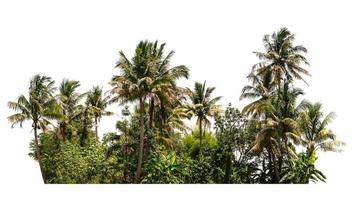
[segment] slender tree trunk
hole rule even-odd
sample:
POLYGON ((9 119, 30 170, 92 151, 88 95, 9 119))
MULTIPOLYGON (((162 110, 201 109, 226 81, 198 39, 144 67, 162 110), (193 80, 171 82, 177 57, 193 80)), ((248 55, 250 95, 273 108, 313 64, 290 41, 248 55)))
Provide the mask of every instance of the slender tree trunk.
POLYGON ((200 118, 199 121, 199 127, 200 141, 200 151, 199 149, 200 153, 201 155, 202 153, 202 143, 203 135, 202 131, 203 133, 202 128, 202 118, 200 118))
POLYGON ((60 129, 61 127, 62 131, 63 140, 66 140, 67 136, 66 127, 66 121, 65 123, 66 119, 64 119, 68 116, 66 116, 66 112, 67 111, 63 110, 64 121, 59 125, 61 125, 60 129))
POLYGON ((280 179, 277 165, 276 161, 276 157, 274 153, 272 151, 272 157, 274 169, 274 174, 275 176, 274 183, 278 183, 280 179))
POLYGON ((149 129, 152 129, 154 126, 154 99, 152 96, 150 101, 149 116, 149 129))
MULTIPOLYGON (((152 97, 151 96, 149 108, 148 110, 149 114, 149 130, 153 130, 152 129, 154 126, 154 98, 152 97)), ((147 160, 150 152, 150 146, 148 142, 149 133, 152 133, 150 132, 146 132, 145 137, 145 145, 144 143, 145 149, 144 156, 144 160, 147 160)))
POLYGON ((44 183, 47 184, 46 175, 42 165, 41 155, 40 152, 38 139, 37 130, 37 124, 35 121, 34 126, 34 132, 35 142, 36 154, 38 161, 42 177, 44 183))
POLYGON ((96 140, 99 141, 98 132, 98 121, 96 115, 95 118, 95 130, 96 140))
POLYGON ((139 99, 140 103, 140 132, 139 145, 138 160, 136 173, 134 183, 139 183, 140 179, 142 165, 143 157, 144 139, 144 104, 143 97, 142 97, 139 99))
MULTIPOLYGON (((268 151, 268 156, 269 157, 268 160, 269 171, 272 176, 273 177, 274 177, 273 174, 274 174, 272 160, 271 148, 266 150, 268 151)), ((264 167, 263 168, 264 170, 264 167)))
POLYGON ((278 87, 278 91, 277 94, 280 101, 281 99, 281 94, 280 96, 281 90, 281 79, 279 79, 278 87))

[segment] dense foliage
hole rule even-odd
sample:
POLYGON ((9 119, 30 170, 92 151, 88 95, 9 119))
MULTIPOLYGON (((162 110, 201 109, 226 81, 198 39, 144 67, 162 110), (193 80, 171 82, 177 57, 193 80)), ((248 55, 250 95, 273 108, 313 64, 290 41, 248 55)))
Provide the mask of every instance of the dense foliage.
POLYGON ((222 97, 213 97, 214 87, 208 87, 205 82, 196 82, 193 89, 178 87, 177 80, 189 77, 189 69, 183 65, 170 67, 170 60, 174 54, 173 50, 165 54, 164 49, 165 45, 157 42, 142 41, 137 45, 134 56, 129 60, 121 50, 116 67, 120 70, 110 81, 111 89, 105 92, 99 85, 84 93, 78 93, 79 81, 64 79, 57 89, 53 80, 48 76, 35 75, 30 82, 28 95, 20 95, 16 101, 9 102, 7 106, 17 112, 7 118, 12 123, 22 125, 24 121, 31 121, 34 134, 34 138, 30 145, 30 156, 38 162, 44 183, 169 183, 173 184, 186 183, 304 183, 325 181, 325 175, 314 166, 320 151, 342 151, 339 147, 345 143, 336 139, 336 135, 327 127, 334 117, 334 113, 324 114, 321 103, 312 103, 306 100, 298 101, 304 96, 304 91, 294 86, 296 81, 305 81, 304 76, 311 76, 304 66, 309 64, 304 55, 307 51, 304 46, 294 46, 294 36, 286 27, 270 35, 265 35, 263 39, 265 52, 255 52, 260 61, 251 70, 248 76, 249 84, 243 88, 240 98, 251 101, 241 111, 230 104, 224 109, 218 102, 222 97), (120 118, 116 123, 116 131, 105 133, 102 139, 98 137, 98 128, 101 117, 113 115, 112 111, 107 111, 108 105, 117 103, 121 108, 120 118), (192 129, 186 122, 196 117, 196 125, 192 129))

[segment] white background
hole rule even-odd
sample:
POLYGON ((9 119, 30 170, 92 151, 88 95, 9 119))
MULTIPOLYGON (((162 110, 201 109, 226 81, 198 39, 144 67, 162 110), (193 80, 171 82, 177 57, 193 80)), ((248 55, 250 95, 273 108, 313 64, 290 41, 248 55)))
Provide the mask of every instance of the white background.
MULTIPOLYGON (((43 199, 83 198, 87 199, 110 198, 145 198, 150 194, 149 198, 165 199, 196 198, 215 199, 220 197, 229 198, 282 198, 289 199, 306 198, 316 196, 327 197, 352 196, 348 186, 352 177, 351 172, 351 125, 350 121, 351 63, 350 59, 352 39, 351 18, 351 7, 347 1, 249 1, 236 2, 232 1, 120 1, 25 1, 0 1, 0 92, 0 135, 1 160, 0 167, 0 199, 34 198, 43 199), (59 84, 64 77, 81 81, 81 91, 85 91, 95 85, 102 85, 106 89, 110 89, 107 83, 117 70, 113 67, 118 58, 118 51, 123 50, 130 58, 136 45, 140 40, 149 39, 167 43, 167 49, 177 51, 171 63, 175 65, 184 64, 190 68, 191 78, 180 82, 182 86, 192 86, 195 81, 207 80, 208 85, 217 87, 214 94, 224 96, 221 103, 225 105, 230 102, 241 109, 245 103, 238 100, 241 88, 247 83, 245 78, 251 68, 258 60, 251 52, 263 50, 262 43, 262 35, 276 31, 282 27, 286 27, 296 35, 296 44, 303 44, 309 51, 307 57, 311 64, 309 70, 313 76, 306 79, 310 87, 300 84, 305 90, 307 99, 322 102, 326 112, 335 111, 338 117, 330 126, 337 134, 339 138, 347 143, 343 153, 318 153, 317 167, 327 175, 327 183, 304 186, 233 185, 135 186, 112 185, 92 186, 43 186, 38 165, 28 157, 29 140, 33 137, 28 123, 22 128, 11 129, 5 117, 13 113, 6 106, 7 101, 14 100, 21 94, 26 94, 29 80, 34 74, 39 73, 51 76, 59 84)), ((100 128, 100 132, 114 131, 115 117, 104 119, 100 128)), ((116 104, 110 109, 117 110, 116 104)))

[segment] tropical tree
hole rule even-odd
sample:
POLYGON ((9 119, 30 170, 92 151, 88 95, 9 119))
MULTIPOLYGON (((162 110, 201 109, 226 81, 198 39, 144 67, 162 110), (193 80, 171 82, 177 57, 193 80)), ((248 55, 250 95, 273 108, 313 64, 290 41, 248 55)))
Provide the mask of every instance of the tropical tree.
MULTIPOLYGON (((169 68, 169 62, 174 53, 172 50, 164 59, 163 55, 163 51, 165 44, 159 46, 157 41, 153 43, 146 41, 141 41, 137 46, 134 57, 129 61, 122 51, 120 53, 120 59, 116 66, 121 70, 121 75, 113 76, 111 83, 113 87, 112 92, 115 96, 110 100, 113 102, 119 101, 122 103, 133 102, 137 100, 139 101, 140 115, 140 138, 138 164, 135 178, 135 182, 139 182, 142 168, 143 152, 145 144, 145 103, 149 100, 149 128, 153 127, 155 101, 163 102, 160 100, 161 93, 166 94, 171 91, 170 88, 176 88, 175 81, 182 77, 188 77, 188 69, 184 66, 178 66, 169 68), (170 90, 166 90, 167 87, 170 90)), ((163 107, 161 102, 159 105, 163 107)))
POLYGON ((46 126, 50 123, 49 120, 55 116, 53 110, 55 103, 55 99, 53 98, 54 86, 54 82, 49 76, 36 75, 30 80, 29 95, 27 99, 23 94, 19 96, 16 102, 12 101, 8 102, 8 107, 16 111, 16 113, 8 117, 8 120, 12 123, 12 127, 17 124, 18 124, 22 127, 23 122, 28 120, 32 121, 32 126, 34 131, 35 157, 38 160, 42 176, 44 183, 47 183, 47 181, 44 169, 43 169, 37 131, 41 129, 46 132, 46 126))
MULTIPOLYGON (((151 60, 153 71, 151 78, 151 85, 150 83, 148 98, 149 96, 149 128, 153 127, 155 111, 156 104, 164 115, 164 110, 166 106, 172 107, 175 103, 179 94, 182 88, 177 88, 176 81, 181 78, 189 78, 189 70, 186 66, 182 65, 170 67, 170 61, 175 52, 171 50, 164 58, 164 54, 165 42, 158 47, 158 41, 153 43, 151 51, 152 51, 151 60)), ((162 115, 161 123, 165 120, 165 116, 162 115)))
POLYGON ((92 114, 93 114, 94 118, 95 132, 96 138, 98 141, 98 122, 100 121, 101 117, 105 115, 107 116, 112 115, 112 112, 108 111, 105 111, 109 101, 108 97, 105 97, 104 99, 102 88, 95 86, 88 92, 86 102, 86 106, 90 109, 92 114))
POLYGON ((111 93, 116 96, 112 96, 111 102, 118 102, 125 103, 137 101, 139 102, 140 125, 139 144, 138 161, 137 168, 134 181, 136 183, 140 181, 142 165, 143 154, 145 134, 145 103, 149 90, 149 86, 153 80, 151 78, 153 69, 151 63, 151 55, 152 43, 146 41, 142 41, 136 46, 135 54, 131 60, 128 59, 122 51, 120 51, 120 57, 117 63, 116 67, 120 69, 122 75, 117 75, 112 78, 111 84, 113 87, 111 93))
MULTIPOLYGON (((221 112, 220 105, 215 104, 223 97, 217 96, 219 97, 211 98, 212 93, 215 89, 215 87, 206 87, 206 82, 205 80, 203 84, 202 84, 198 82, 195 82, 194 91, 190 90, 192 89, 187 88, 188 92, 188 96, 192 103, 187 105, 188 112, 197 117, 197 123, 199 127, 200 135, 200 146, 202 149, 202 141, 205 129, 210 126, 210 122, 209 117, 213 117, 220 113, 221 112)), ((201 154, 201 149, 200 152, 201 154)))
POLYGON ((271 36, 266 34, 263 38, 263 41, 265 49, 265 52, 254 52, 261 61, 253 67, 252 71, 253 71, 260 76, 266 76, 267 73, 270 73, 272 78, 272 84, 279 88, 283 82, 291 82, 295 79, 302 80, 306 82, 301 75, 310 75, 308 71, 300 66, 302 62, 303 63, 309 65, 308 61, 306 59, 303 54, 307 52, 307 50, 304 46, 300 45, 295 46, 293 43, 296 36, 290 32, 287 28, 281 28, 278 32, 274 32, 271 36))
POLYGON ((257 123, 260 128, 258 132, 250 152, 258 154, 262 152, 265 147, 268 151, 270 163, 272 164, 273 172, 273 180, 277 183, 280 179, 280 175, 283 163, 283 156, 286 155, 287 160, 290 160, 291 156, 295 154, 294 151, 290 147, 292 141, 295 145, 300 143, 300 133, 299 125, 297 121, 297 112, 296 99, 304 92, 298 88, 290 88, 288 83, 286 83, 279 94, 279 96, 274 96, 270 97, 270 101, 268 101, 266 106, 263 106, 265 115, 265 119, 259 120, 257 123))
POLYGON ((58 120, 59 126, 57 130, 57 134, 60 138, 67 139, 71 138, 71 136, 77 134, 77 129, 72 123, 72 122, 77 116, 83 112, 82 109, 78 110, 77 111, 77 107, 80 101, 85 95, 86 94, 81 94, 76 91, 77 89, 80 85, 79 81, 64 79, 61 83, 59 89, 59 94, 57 95, 59 110, 59 114, 60 118, 58 120))
POLYGON ((247 99, 255 99, 253 102, 245 106, 242 111, 243 114, 250 115, 258 119, 263 116, 263 107, 265 107, 270 96, 272 96, 273 90, 273 86, 271 82, 271 74, 267 73, 263 76, 258 75, 253 72, 252 72, 246 77, 250 80, 251 84, 252 85, 247 85, 243 88, 241 93, 240 100, 247 99))
POLYGON ((333 131, 327 128, 327 126, 335 117, 335 113, 331 112, 324 116, 322 109, 322 103, 312 103, 308 101, 303 101, 300 106, 301 111, 299 119, 300 125, 302 132, 302 143, 307 149, 307 153, 309 157, 313 152, 318 150, 325 151, 331 151, 335 152, 342 151, 338 147, 345 144, 341 141, 337 140, 336 135, 333 131))
POLYGON ((147 141, 156 137, 160 139, 168 139, 173 132, 169 130, 170 119, 175 119, 174 110, 177 107, 181 105, 180 101, 183 89, 176 86, 176 81, 181 78, 188 78, 189 74, 189 71, 187 67, 183 65, 170 67, 170 61, 175 52, 171 51, 164 56, 165 43, 158 45, 158 41, 153 43, 151 50, 151 68, 153 68, 150 78, 151 81, 149 85, 147 98, 148 104, 148 131, 146 132, 145 151, 144 159, 147 159, 152 148, 151 146, 152 142, 147 141), (159 127, 159 133, 155 128, 159 127))
POLYGON ((280 183, 284 183, 307 184, 311 181, 314 182, 321 181, 325 182, 326 176, 319 170, 315 168, 315 162, 317 159, 315 153, 308 155, 304 153, 299 153, 296 158, 295 158, 289 161, 293 164, 290 165, 293 167, 287 168, 287 169, 284 176, 281 178, 280 183))
MULTIPOLYGON (((246 163, 250 164, 249 160, 252 158, 249 156, 248 151, 252 142, 254 138, 254 133, 246 130, 247 122, 246 118, 242 115, 238 109, 236 109, 229 104, 225 111, 223 115, 216 117, 215 122, 215 133, 218 145, 218 147, 216 156, 218 161, 217 165, 224 171, 223 175, 219 181, 219 182, 224 183, 230 183, 235 180, 231 180, 234 173, 238 178, 237 181, 241 181, 239 179, 243 179, 240 174, 235 172, 240 172, 241 168, 247 166, 246 163)), ((249 176, 250 171, 248 170, 246 176, 249 176)))

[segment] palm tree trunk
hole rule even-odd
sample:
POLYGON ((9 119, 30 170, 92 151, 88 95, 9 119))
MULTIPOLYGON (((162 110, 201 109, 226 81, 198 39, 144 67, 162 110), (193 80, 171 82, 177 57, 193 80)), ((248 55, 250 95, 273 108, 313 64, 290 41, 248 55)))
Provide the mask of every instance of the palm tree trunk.
POLYGON ((271 174, 273 174, 273 169, 272 160, 271 149, 267 149, 268 155, 268 163, 269 169, 271 174))
POLYGON ((64 141, 67 137, 66 128, 66 121, 65 123, 66 119, 64 118, 68 117, 66 115, 65 108, 63 111, 64 120, 60 125, 61 130, 62 130, 63 139, 64 141))
POLYGON ((280 96, 281 90, 281 77, 279 80, 278 87, 278 91, 277 96, 278 94, 278 99, 281 100, 281 94, 280 96))
POLYGON ((139 145, 138 160, 136 173, 134 183, 138 183, 140 180, 141 171, 143 158, 144 139, 144 103, 143 98, 142 96, 139 100, 140 104, 140 132, 139 145))
POLYGON ((34 131, 35 143, 36 153, 40 169, 43 181, 46 184, 47 183, 45 171, 44 170, 42 164, 41 156, 39 146, 37 131, 37 124, 35 121, 34 126, 34 131))
POLYGON ((203 133, 202 128, 202 118, 200 118, 199 121, 199 127, 200 141, 200 151, 199 149, 200 153, 201 155, 202 153, 202 139, 203 135, 202 131, 203 133))
POLYGON ((98 133, 98 121, 96 115, 95 117, 95 128, 96 140, 98 141, 99 140, 98 133))
MULTIPOLYGON (((150 100, 150 104, 149 107, 150 105, 148 112, 149 110, 149 130, 153 130, 152 129, 154 126, 154 99, 152 96, 150 100)), ((149 133, 151 132, 147 132, 145 139, 145 145, 144 160, 147 160, 148 157, 150 152, 150 145, 148 143, 148 133, 149 133)))
POLYGON ((274 171, 274 175, 273 179, 274 183, 278 183, 280 179, 278 170, 278 166, 277 166, 275 153, 273 151, 272 147, 270 147, 271 154, 272 158, 272 160, 274 171))
POLYGON ((152 129, 154 124, 154 99, 152 96, 150 100, 149 116, 149 128, 152 129))

